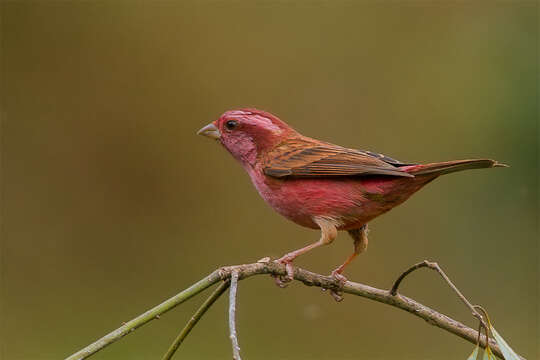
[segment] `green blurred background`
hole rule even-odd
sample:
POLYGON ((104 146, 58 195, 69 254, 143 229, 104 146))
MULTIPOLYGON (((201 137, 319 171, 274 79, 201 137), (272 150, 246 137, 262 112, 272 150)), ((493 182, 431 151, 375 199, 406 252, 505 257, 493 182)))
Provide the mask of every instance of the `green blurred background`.
MULTIPOLYGON (((227 109, 252 106, 274 112, 304 134, 347 146, 381 152, 405 161, 428 162, 486 156, 510 164, 510 168, 459 173, 437 180, 400 207, 371 223, 370 249, 348 269, 348 278, 386 289, 407 266, 427 258, 438 261, 468 298, 488 309, 496 327, 518 352, 530 359, 539 359, 538 144, 538 3, 533 1, 496 2, 252 1, 220 2, 198 1, 168 2, 49 2, 3 1, 1 7, 2 57, 2 355, 4 359, 62 359, 221 266, 254 261, 265 256, 277 256, 316 240, 320 234, 282 219, 261 200, 240 166, 218 145, 194 133, 227 109)), ((255 277, 239 284, 238 335, 245 359, 465 359, 474 346, 400 310, 349 295, 338 305, 325 292, 298 284, 279 290, 268 277, 255 277)), ((155 359, 160 357, 203 298, 192 300, 95 355, 95 359, 155 359)), ((178 359, 230 359, 225 299, 221 299, 186 340, 178 359)), ((470 314, 436 274, 424 270, 408 278, 401 291, 476 328, 470 314)), ((347 234, 341 234, 335 244, 300 258, 297 265, 327 274, 353 249, 347 234)))

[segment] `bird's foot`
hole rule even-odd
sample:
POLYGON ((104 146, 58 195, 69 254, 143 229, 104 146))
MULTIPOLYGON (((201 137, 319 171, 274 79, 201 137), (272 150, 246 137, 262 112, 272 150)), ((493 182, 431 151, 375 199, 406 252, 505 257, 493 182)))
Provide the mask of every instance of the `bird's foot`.
POLYGON ((287 274, 285 275, 272 275, 274 278, 276 285, 282 288, 286 287, 290 281, 291 282, 294 278, 294 267, 292 263, 294 259, 293 257, 289 256, 289 254, 288 254, 274 261, 277 263, 283 264, 285 265, 287 274))
POLYGON ((341 287, 343 287, 348 280, 339 270, 335 270, 331 272, 331 277, 338 281, 341 287))
POLYGON ((290 280, 287 280, 284 276, 278 275, 271 275, 273 278, 275 283, 278 287, 283 288, 287 287, 290 280))
POLYGON ((337 269, 331 273, 331 277, 335 279, 338 283, 339 285, 339 289, 335 290, 334 289, 330 291, 330 295, 333 297, 336 302, 339 302, 343 300, 343 291, 341 290, 347 281, 347 279, 343 274, 342 276, 341 272, 337 269))

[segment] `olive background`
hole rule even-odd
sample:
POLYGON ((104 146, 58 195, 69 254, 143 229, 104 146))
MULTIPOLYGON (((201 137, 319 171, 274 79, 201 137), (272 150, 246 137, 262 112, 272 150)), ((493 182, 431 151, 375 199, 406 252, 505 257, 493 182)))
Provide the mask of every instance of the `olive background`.
MULTIPOLYGON (((1 144, 2 148, 1 299, 1 355, 2 359, 62 359, 198 280, 220 266, 251 262, 266 256, 275 257, 319 239, 319 232, 302 228, 279 216, 261 200, 243 170, 220 145, 196 135, 196 131, 229 109, 254 106, 274 113, 304 134, 345 146, 380 152, 403 161, 430 162, 485 156, 510 164, 511 168, 469 171, 442 177, 387 214, 371 222, 370 247, 346 271, 349 279, 386 289, 410 265, 425 259, 437 260, 469 300, 487 308, 495 326, 517 352, 529 359, 539 359, 538 139, 538 3, 534 1, 90 1, 3 1, 1 5, 1 144)), ((474 346, 405 312, 366 299, 348 296, 339 304, 321 290, 295 283, 284 289, 277 288, 269 277, 258 276, 239 283, 237 332, 245 359, 466 359, 474 346)), ((159 359, 202 300, 203 293, 97 354, 94 359, 159 359)), ((216 303, 179 349, 178 359, 230 359, 225 296, 216 303)), ((436 273, 425 270, 413 273, 404 283, 401 292, 477 328, 477 322, 436 273)), ((352 242, 344 232, 333 244, 297 259, 297 265, 326 275, 352 252, 352 242)))

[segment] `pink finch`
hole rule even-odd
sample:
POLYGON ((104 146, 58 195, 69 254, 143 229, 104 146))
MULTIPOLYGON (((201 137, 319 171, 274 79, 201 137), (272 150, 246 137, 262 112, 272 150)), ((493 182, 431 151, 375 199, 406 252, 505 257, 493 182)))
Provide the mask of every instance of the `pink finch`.
POLYGON ((317 242, 287 254, 277 260, 287 266, 288 280, 292 279, 293 271, 292 263, 295 258, 319 246, 329 244, 336 238, 338 230, 347 230, 353 240, 354 252, 331 274, 343 281, 342 271, 360 253, 366 250, 368 242, 366 223, 407 200, 410 196, 438 176, 464 170, 507 166, 490 159, 458 160, 427 164, 404 163, 380 154, 346 148, 307 137, 302 135, 272 114, 255 109, 240 109, 226 112, 217 120, 201 129, 198 133, 218 140, 246 170, 262 198, 275 210, 288 219, 302 226, 321 230, 321 237, 317 242))

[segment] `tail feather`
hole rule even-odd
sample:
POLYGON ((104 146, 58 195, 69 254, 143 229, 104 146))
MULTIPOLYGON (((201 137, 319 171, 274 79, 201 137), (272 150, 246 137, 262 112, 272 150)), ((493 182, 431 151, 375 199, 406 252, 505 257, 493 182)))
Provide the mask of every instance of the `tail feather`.
POLYGON ((470 159, 466 160, 457 160, 445 162, 426 164, 409 167, 405 171, 415 176, 432 174, 433 175, 442 175, 465 170, 474 169, 498 167, 508 167, 508 165, 500 163, 494 160, 488 159, 470 159))

